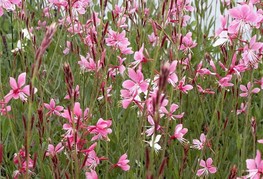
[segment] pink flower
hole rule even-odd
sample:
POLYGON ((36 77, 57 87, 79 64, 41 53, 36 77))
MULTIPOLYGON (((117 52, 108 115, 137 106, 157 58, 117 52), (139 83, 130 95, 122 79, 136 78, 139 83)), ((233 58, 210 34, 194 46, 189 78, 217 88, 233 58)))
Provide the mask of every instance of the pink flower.
POLYGON ((140 107, 139 103, 141 103, 141 101, 138 91, 131 91, 127 89, 123 89, 122 91, 121 89, 121 97, 123 98, 122 101, 122 105, 125 110, 128 106, 129 106, 131 102, 135 102, 140 107))
POLYGON ((147 59, 145 57, 143 53, 144 49, 144 43, 138 52, 137 50, 134 55, 135 62, 132 62, 132 65, 134 65, 134 68, 137 67, 137 66, 142 64, 143 63, 147 62, 147 59))
POLYGON ((126 59, 127 58, 122 58, 119 56, 117 56, 118 60, 119 63, 117 67, 120 74, 123 75, 123 74, 126 69, 126 68, 123 64, 123 63, 126 59))
POLYGON ((170 137, 172 138, 170 139, 175 139, 180 140, 178 141, 185 143, 183 142, 187 142, 186 139, 183 138, 183 137, 188 131, 188 129, 187 128, 183 128, 183 125, 182 124, 178 124, 175 128, 174 135, 170 137))
POLYGON ((118 20, 117 25, 118 27, 123 28, 127 28, 128 26, 127 22, 126 24, 127 16, 123 15, 125 16, 123 16, 118 20))
POLYGON ((262 9, 258 9, 257 13, 258 17, 258 22, 256 26, 256 28, 259 28, 263 21, 263 10, 262 9))
POLYGON ((219 63, 222 68, 226 71, 229 73, 227 74, 236 74, 240 77, 241 75, 240 74, 241 72, 245 72, 247 69, 247 65, 246 65, 242 63, 236 64, 237 59, 236 58, 236 52, 233 56, 230 67, 229 68, 228 70, 220 61, 219 63))
POLYGON ((97 142, 93 143, 91 146, 90 145, 88 149, 85 149, 80 152, 83 152, 87 154, 95 149, 97 145, 97 142))
POLYGON ((148 84, 144 79, 143 73, 139 70, 135 71, 135 70, 130 68, 129 70, 128 68, 128 74, 131 80, 127 80, 123 82, 122 87, 123 85, 123 88, 127 89, 132 92, 136 92, 135 91, 139 93, 143 92, 147 92, 146 91, 148 87, 148 84))
POLYGON ((104 86, 101 87, 102 95, 96 99, 101 100, 105 97, 107 101, 110 101, 110 97, 112 96, 111 93, 112 89, 112 85, 110 85, 110 86, 105 88, 104 86))
POLYGON ((9 0, 12 4, 19 5, 20 5, 21 1, 22 0, 9 0))
POLYGON ((199 149, 197 150, 202 150, 205 145, 206 141, 206 137, 204 133, 203 132, 200 136, 200 141, 197 139, 193 139, 193 144, 192 148, 199 149))
MULTIPOLYGON (((177 67, 178 62, 179 61, 175 60, 170 64, 169 62, 165 62, 165 67, 169 69, 169 73, 167 81, 174 87, 176 87, 176 83, 178 82, 178 77, 175 72, 177 67)), ((159 75, 156 75, 155 79, 153 80, 158 81, 159 77, 159 75)))
POLYGON ((154 34, 154 32, 149 35, 148 36, 149 42, 153 45, 151 46, 156 46, 158 41, 159 37, 154 34))
POLYGON ((93 170, 95 169, 100 162, 100 160, 95 151, 94 150, 90 150, 92 151, 86 152, 87 161, 86 159, 85 166, 86 166, 93 170))
POLYGON ((150 13, 150 9, 148 8, 144 8, 144 12, 145 16, 149 16, 150 13))
POLYGON ((229 33, 236 34, 237 34, 240 29, 241 28, 245 26, 243 25, 257 23, 258 21, 257 13, 255 11, 254 13, 253 6, 251 5, 244 4, 237 7, 235 7, 229 10, 229 15, 235 19, 236 20, 232 21, 229 27, 229 33))
POLYGON ((64 135, 65 138, 68 138, 73 136, 74 131, 77 131, 75 130, 74 130, 72 124, 65 123, 67 124, 63 124, 63 130, 66 130, 66 133, 64 135))
POLYGON ((146 59, 145 58, 143 54, 144 48, 144 43, 138 52, 137 50, 134 55, 134 59, 137 61, 142 62, 146 59))
POLYGON ((257 153, 255 159, 247 159, 246 161, 246 165, 248 170, 246 170, 250 173, 245 177, 247 178, 256 179, 260 179, 263 173, 263 161, 261 159, 261 154, 259 150, 257 150, 257 153))
POLYGON ((256 35, 252 37, 249 44, 244 47, 242 55, 243 59, 242 59, 244 64, 247 66, 257 68, 258 64, 260 60, 260 53, 263 46, 263 43, 259 42, 256 42, 256 35))
POLYGON ((96 135, 92 137, 91 141, 97 140, 104 139, 108 141, 109 141, 109 139, 107 135, 111 133, 112 133, 112 131, 109 127, 112 125, 112 121, 110 120, 104 120, 101 118, 100 118, 95 126, 88 126, 88 130, 91 134, 95 134, 96 135))
POLYGON ((74 2, 73 7, 79 14, 85 14, 86 10, 86 9, 89 5, 90 4, 90 0, 78 0, 74 2))
POLYGON ((109 69, 108 74, 109 72, 109 76, 113 77, 114 79, 118 73, 119 74, 123 75, 125 70, 126 70, 126 68, 123 64, 123 63, 126 59, 127 58, 122 58, 119 56, 117 56, 119 64, 110 68, 109 69))
POLYGON ((64 110, 64 111, 61 115, 63 118, 68 119, 70 123, 75 122, 73 123, 77 123, 79 119, 81 123, 82 121, 86 120, 89 116, 90 118, 89 114, 90 116, 89 112, 89 108, 86 108, 83 113, 83 111, 80 106, 80 103, 79 102, 75 102, 73 110, 73 112, 72 112, 69 110, 68 109, 64 110))
POLYGON ((117 164, 114 165, 117 166, 121 168, 122 170, 127 171, 130 169, 130 166, 128 165, 129 161, 127 158, 127 154, 126 153, 122 155, 119 160, 117 164))
POLYGON ((80 64, 80 69, 83 71, 91 72, 95 72, 99 70, 101 67, 100 62, 99 64, 99 61, 97 65, 96 63, 93 59, 93 57, 92 59, 88 53, 86 57, 86 59, 84 56, 80 55, 80 61, 78 61, 79 66, 80 64))
POLYGON ((0 114, 3 116, 7 114, 7 112, 11 111, 11 106, 7 105, 4 101, 0 101, 1 108, 0 109, 0 114))
POLYGON ((138 3, 139 2, 135 1, 130 2, 133 3, 129 5, 128 13, 131 14, 135 13, 138 9, 138 3))
POLYGON ((82 109, 80 107, 80 103, 78 102, 77 101, 74 105, 74 107, 73 111, 76 116, 76 117, 81 118, 82 116, 82 109))
MULTIPOLYGON (((81 23, 77 20, 72 21, 71 18, 68 17, 66 22, 69 24, 68 31, 73 34, 79 34, 83 33, 83 27, 81 23)), ((64 20, 62 21, 60 22, 63 23, 66 21, 64 20)))
MULTIPOLYGON (((12 98, 16 99, 20 98, 23 101, 27 101, 27 97, 30 96, 30 86, 28 85, 24 86, 26 81, 26 73, 24 72, 18 76, 18 81, 17 81, 12 77, 10 77, 10 82, 9 82, 12 89, 4 98, 6 103, 8 103, 12 98)), ((35 89, 34 87, 34 93, 38 92, 37 91, 36 87, 35 89)))
MULTIPOLYGON (((168 101, 165 97, 165 94, 161 93, 162 94, 159 94, 159 90, 158 88, 154 88, 153 91, 150 91, 148 99, 147 98, 145 105, 146 103, 147 110, 150 115, 154 116, 155 111, 158 110, 159 110, 160 113, 164 113, 163 108, 164 107, 168 105, 168 101), (158 95, 161 100, 159 102, 158 99, 157 101, 158 95), (156 109, 156 106, 160 107, 158 108, 160 109, 156 109)), ((161 117, 164 115, 162 114, 159 116, 161 117)))
POLYGON ((68 99, 68 100, 72 98, 78 98, 79 96, 79 85, 76 85, 75 89, 72 90, 70 96, 68 93, 64 98, 64 99, 68 99))
POLYGON ((176 7, 177 6, 179 10, 183 10, 192 12, 195 8, 192 6, 191 5, 191 0, 178 0, 177 3, 177 5, 173 5, 176 7))
POLYGON ((261 79, 256 81, 255 83, 260 85, 261 89, 263 89, 263 76, 261 79))
POLYGON ((229 10, 229 15, 234 18, 239 20, 243 20, 245 22, 252 23, 257 21, 257 16, 255 12, 253 10, 253 6, 247 5, 248 4, 243 4, 243 5, 236 7, 233 8, 229 10))
POLYGON ((66 42, 66 47, 63 51, 64 56, 65 55, 68 55, 71 49, 71 42, 69 41, 66 42))
POLYGON ((225 87, 230 87, 234 85, 235 84, 228 82, 231 81, 232 77, 232 75, 227 75, 226 77, 222 77, 219 81, 220 82, 218 82, 220 87, 224 88, 225 87))
POLYGON ((193 48, 198 44, 192 41, 192 34, 193 33, 189 32, 182 38, 182 45, 181 43, 180 50, 181 50, 185 52, 191 51, 191 48, 193 48))
POLYGON ((177 88, 179 90, 182 92, 187 94, 189 90, 192 90, 193 88, 193 86, 191 85, 184 85, 185 83, 185 77, 183 77, 179 82, 177 88))
MULTIPOLYGON (((175 23, 178 22, 178 12, 191 11, 195 10, 194 9, 194 7, 190 5, 190 0, 184 0, 186 1, 181 0, 177 0, 179 1, 175 1, 178 3, 173 3, 173 6, 170 7, 169 14, 167 20, 167 22, 175 23)), ((182 18, 183 22, 182 20, 182 25, 185 26, 186 26, 186 21, 190 19, 190 16, 186 15, 185 14, 182 18)))
POLYGON ((204 167, 203 168, 198 170, 196 175, 200 177, 204 175, 206 176, 210 174, 209 173, 213 174, 217 172, 217 168, 212 165, 213 160, 210 158, 209 157, 206 161, 202 160, 200 162, 200 166, 204 167))
POLYGON ((63 152, 61 151, 65 148, 64 147, 61 142, 57 144, 55 148, 54 145, 50 144, 48 145, 48 149, 46 153, 46 156, 50 156, 53 157, 58 153, 63 152))
POLYGON ((14 11, 15 9, 15 5, 19 5, 21 2, 21 0, 1 0, 0 3, 0 18, 4 13, 4 9, 8 11, 14 11))
POLYGON ((227 31, 225 30, 222 31, 222 32, 218 34, 218 39, 214 42, 213 47, 215 47, 223 45, 227 43, 227 42, 231 42, 230 38, 227 31))
POLYGON ((220 34, 224 31, 228 32, 227 31, 227 20, 228 16, 224 16, 220 15, 220 17, 221 27, 215 32, 216 36, 220 36, 218 35, 220 34))
POLYGON ((68 6, 68 1, 66 0, 49 0, 50 3, 55 5, 56 6, 60 7, 64 7, 68 6))
POLYGON ((120 33, 116 32, 112 30, 109 30, 108 37, 104 40, 106 40, 106 45, 108 46, 112 46, 117 48, 126 47, 130 45, 130 41, 129 43, 128 38, 125 37, 126 33, 127 32, 123 31, 120 33))
MULTIPOLYGON (((77 132, 76 130, 73 135, 73 133, 70 135, 64 135, 64 140, 66 140, 67 141, 65 145, 70 148, 72 149, 72 148, 74 144, 74 150, 78 151, 78 152, 82 150, 80 149, 82 149, 85 142, 85 140, 81 138, 83 136, 80 136, 77 132)), ((64 128, 64 125, 63 126, 64 128)))
POLYGON ((125 9, 121 6, 120 8, 118 5, 115 5, 115 9, 113 10, 113 14, 117 17, 124 12, 125 9))
POLYGON ((199 85, 197 85, 198 91, 203 94, 214 94, 216 93, 212 90, 207 88, 208 89, 204 89, 199 85))
POLYGON ((142 92, 146 94, 149 84, 148 83, 144 78, 143 74, 139 68, 136 72, 134 69, 130 68, 128 70, 128 74, 131 80, 127 80, 123 82, 122 87, 124 88, 126 88, 121 90, 122 103, 123 107, 124 108, 126 109, 132 101, 136 102, 140 102, 140 96, 139 96, 142 92))
POLYGON ((128 107, 130 104, 134 99, 137 94, 135 93, 130 92, 129 90, 123 89, 125 90, 121 90, 121 97, 123 98, 122 101, 122 106, 124 109, 128 108, 128 107))
POLYGON ((241 103, 240 109, 238 109, 236 113, 238 114, 236 115, 242 114, 240 113, 245 113, 246 112, 247 104, 241 103))
POLYGON ((49 111, 47 114, 47 115, 54 114, 58 116, 62 115, 60 114, 61 110, 62 112, 64 108, 61 106, 56 106, 55 101, 53 98, 50 100, 50 104, 44 103, 45 109, 46 107, 49 111))
POLYGON ((160 106, 160 113, 162 114, 166 114, 169 119, 174 119, 172 120, 179 119, 183 118, 184 114, 185 113, 177 114, 179 115, 172 114, 180 107, 176 104, 171 104, 170 109, 170 111, 167 110, 164 106, 160 106))
MULTIPOLYGON (((154 121, 152 117, 153 116, 148 116, 148 118, 147 119, 151 126, 150 128, 145 131, 145 133, 148 135, 146 136, 151 136, 155 131, 155 126, 156 126, 154 121)), ((159 125, 157 125, 156 130, 160 130, 161 128, 161 126, 159 125)))
POLYGON ((203 61, 202 61, 198 64, 196 72, 196 75, 199 75, 200 73, 201 76, 206 75, 216 75, 216 73, 212 73, 211 71, 206 68, 202 68, 203 64, 203 61))
POLYGON ((120 48, 119 48, 122 54, 127 55, 128 54, 132 54, 133 52, 131 47, 125 46, 120 46, 120 48))
POLYGON ((253 4, 256 4, 260 2, 260 0, 250 0, 249 2, 253 4))
POLYGON ((240 93, 240 96, 243 97, 247 97, 249 94, 249 92, 254 93, 254 94, 259 92, 261 90, 258 88, 251 89, 252 87, 251 83, 250 82, 246 85, 248 86, 240 85, 240 90, 244 93, 240 93))
POLYGON ((34 162, 31 158, 29 153, 29 158, 27 159, 25 148, 23 146, 23 148, 19 150, 19 152, 14 154, 14 156, 13 160, 14 164, 18 167, 18 170, 16 170, 13 172, 13 176, 15 179, 19 178, 19 176, 24 174, 28 172, 29 174, 33 174, 34 173, 30 170, 34 168, 34 162))
POLYGON ((45 7, 43 10, 43 13, 45 17, 50 18, 50 11, 49 7, 45 7))
POLYGON ((168 64, 169 68, 169 73, 168 82, 174 87, 175 87, 177 82, 178 82, 178 77, 175 72, 176 70, 177 65, 178 61, 174 60, 171 64, 168 64))
POLYGON ((96 171, 91 169, 90 172, 87 172, 85 173, 86 179, 98 179, 98 175, 97 175, 96 171))
POLYGON ((38 24, 39 25, 35 28, 38 30, 43 29, 41 28, 46 29, 47 27, 47 22, 45 21, 41 22, 39 19, 38 24))
POLYGON ((107 47, 108 46, 112 46, 119 49, 120 50, 122 54, 132 54, 133 52, 131 48, 132 47, 128 47, 130 44, 129 39, 125 37, 126 33, 127 32, 123 31, 120 33, 116 32, 112 30, 109 30, 108 37, 105 39, 107 47))

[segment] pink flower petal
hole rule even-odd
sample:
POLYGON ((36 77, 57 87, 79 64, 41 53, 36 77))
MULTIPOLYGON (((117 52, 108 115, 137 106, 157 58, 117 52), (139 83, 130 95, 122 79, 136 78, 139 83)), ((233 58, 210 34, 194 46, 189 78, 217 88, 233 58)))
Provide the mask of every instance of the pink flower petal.
POLYGON ((260 89, 259 88, 255 88, 250 92, 255 93, 259 93, 260 91, 260 89))
POLYGON ((16 80, 12 77, 10 77, 9 83, 12 89, 15 90, 19 87, 18 86, 16 80))
POLYGON ((205 171, 205 169, 199 169, 197 172, 197 176, 199 176, 199 177, 203 175, 205 171))
POLYGON ((206 162, 207 167, 210 167, 211 166, 213 161, 212 158, 208 158, 206 162))
POLYGON ((25 72, 23 73, 18 76, 18 88, 20 88, 25 85, 26 79, 26 73, 25 72))
POLYGON ((122 87, 127 89, 131 90, 131 88, 133 88, 135 84, 134 82, 130 80, 127 80, 123 82, 122 87))
POLYGON ((31 86, 27 85, 22 89, 22 92, 28 95, 29 97, 30 95, 30 87, 31 86))
POLYGON ((206 162, 203 160, 200 161, 200 166, 205 167, 206 167, 206 162))
POLYGON ((209 172, 213 174, 217 172, 217 168, 215 167, 210 167, 209 170, 209 172))
POLYGON ((247 92, 248 90, 246 86, 244 85, 240 85, 240 88, 243 92, 247 92))

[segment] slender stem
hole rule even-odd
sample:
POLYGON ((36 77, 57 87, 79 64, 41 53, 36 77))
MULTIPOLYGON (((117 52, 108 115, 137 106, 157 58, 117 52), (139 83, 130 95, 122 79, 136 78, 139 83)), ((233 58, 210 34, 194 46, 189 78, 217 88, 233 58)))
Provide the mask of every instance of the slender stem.
MULTIPOLYGON (((249 124, 249 120, 251 109, 250 111, 251 106, 252 94, 251 92, 253 87, 252 85, 251 87, 248 92, 249 96, 248 94, 247 110, 246 108, 247 112, 245 118, 245 125, 244 129, 245 128, 243 133, 243 137, 241 153, 241 162, 242 166, 244 166, 246 155, 247 149, 246 144, 247 146, 247 141, 246 143, 248 136, 248 130, 250 126, 249 124)), ((253 77, 254 71, 252 68, 252 71, 250 75, 250 80, 251 84, 253 84, 253 77)))

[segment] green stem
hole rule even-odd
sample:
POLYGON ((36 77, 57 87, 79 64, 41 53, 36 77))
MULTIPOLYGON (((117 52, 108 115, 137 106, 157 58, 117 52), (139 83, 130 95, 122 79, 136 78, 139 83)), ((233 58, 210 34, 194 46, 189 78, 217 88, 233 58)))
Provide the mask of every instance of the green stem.
MULTIPOLYGON (((241 153, 241 166, 244 166, 245 162, 246 155, 247 151, 247 146, 246 148, 247 143, 246 143, 248 136, 248 130, 250 126, 249 123, 249 118, 251 115, 250 116, 251 109, 250 111, 252 96, 251 91, 253 87, 252 85, 251 87, 248 92, 249 96, 248 94, 248 99, 246 112, 245 121, 245 128, 243 134, 242 146, 241 153)), ((253 84, 253 77, 254 71, 252 68, 252 73, 250 75, 250 80, 251 84, 253 84)))

